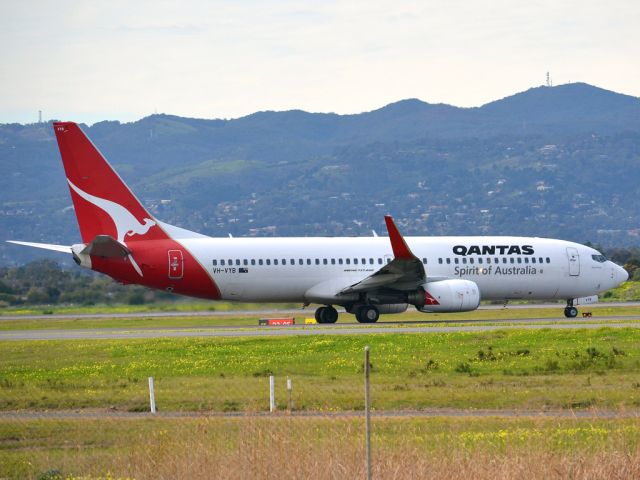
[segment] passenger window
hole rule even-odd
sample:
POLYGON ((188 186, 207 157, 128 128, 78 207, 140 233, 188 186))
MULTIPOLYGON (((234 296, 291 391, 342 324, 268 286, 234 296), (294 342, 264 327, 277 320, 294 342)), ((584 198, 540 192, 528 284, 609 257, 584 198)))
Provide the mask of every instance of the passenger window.
POLYGON ((323 260, 323 264, 326 265, 328 264, 328 261, 325 257, 323 260))
POLYGON ((438 262, 439 264, 443 264, 443 260, 442 258, 438 258, 438 262))
POLYGON ((363 258, 362 257, 361 262, 364 266, 366 264, 366 260, 367 259, 363 258))
POLYGON ((535 264, 536 263, 536 259, 537 258, 533 257, 531 258, 531 262, 535 264))
POLYGON ((548 257, 546 257, 546 263, 550 263, 550 258, 548 257))
POLYGON ((527 257, 524 258, 524 263, 527 264, 529 263, 529 258, 527 257))
POLYGON ((374 260, 375 259, 371 258, 370 257, 369 262, 372 266, 374 264, 374 260))
POLYGON ((270 265, 271 263, 270 259, 266 259, 266 265, 270 265))
POLYGON ((274 259, 273 262, 274 265, 278 265, 278 259, 274 259))
POLYGON ((307 265, 311 265, 311 259, 307 259, 307 265))
POLYGON ((255 259, 251 259, 251 265, 255 266, 256 265, 256 261, 255 259))
POLYGON ((423 257, 422 262, 423 264, 427 264, 427 259, 423 257))
POLYGON ((261 259, 259 259, 258 262, 259 265, 263 265, 263 260, 261 259))
POLYGON ((335 258, 331 258, 331 264, 334 265, 336 264, 336 260, 335 258))
POLYGON ((446 262, 447 264, 451 264, 451 260, 450 258, 446 258, 446 262))
POLYGON ((501 263, 506 264, 507 262, 507 258, 505 257, 504 256, 502 260, 504 261, 501 263))
POLYGON ((236 259, 236 265, 239 266, 241 264, 240 259, 236 259))
POLYGON ((517 258, 517 263, 520 264, 522 263, 522 258, 520 257, 517 258))
POLYGON ((382 264, 383 263, 382 258, 378 258, 378 264, 382 264))
POLYGON ((391 263, 391 259, 387 258, 386 261, 387 264, 391 263))
POLYGON ((315 260, 315 264, 318 265, 320 265, 320 260, 316 258, 315 260))
POLYGON ((228 260, 228 264, 229 266, 233 265, 233 263, 232 259, 230 259, 228 260))
POLYGON ((347 265, 350 265, 350 259, 348 258, 346 258, 345 261, 347 265))
POLYGON ((287 264, 286 259, 282 259, 282 265, 286 265, 287 264))
POLYGON ((509 260, 511 264, 514 264, 515 263, 515 259, 512 257, 511 256, 509 260))
POLYGON ((541 258, 540 256, 539 259, 538 258, 540 264, 544 263, 543 260, 542 256, 541 258))
POLYGON ((248 265, 248 261, 247 259, 243 259, 243 265, 246 266, 248 265))
POLYGON ((225 261, 223 258, 220 262, 221 266, 225 266, 225 261))
POLYGON ((299 259, 299 260, 298 264, 301 265, 303 265, 304 264, 303 259, 299 259))
POLYGON ((353 261, 354 265, 356 265, 358 264, 358 259, 356 258, 354 258, 354 263, 353 261))
POLYGON ((338 262, 341 266, 343 264, 343 260, 344 259, 340 258, 339 257, 338 262))
POLYGON ((455 259, 454 257, 454 262, 455 264, 459 264, 459 259, 457 256, 455 259))
POLYGON ((469 261, 470 264, 474 264, 474 258, 470 258, 469 261))
POLYGON ((217 261, 218 260, 214 259, 212 261, 213 266, 217 266, 217 261))
POLYGON ((462 263, 465 264, 467 264, 467 258, 465 257, 462 258, 462 263))

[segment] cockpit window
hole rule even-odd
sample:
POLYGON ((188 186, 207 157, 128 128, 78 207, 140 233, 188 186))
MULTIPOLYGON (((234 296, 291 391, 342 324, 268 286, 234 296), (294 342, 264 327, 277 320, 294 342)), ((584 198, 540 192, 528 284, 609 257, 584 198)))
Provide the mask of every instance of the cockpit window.
POLYGON ((599 263, 603 263, 606 262, 606 259, 604 255, 599 254, 595 254, 591 256, 593 260, 599 263))

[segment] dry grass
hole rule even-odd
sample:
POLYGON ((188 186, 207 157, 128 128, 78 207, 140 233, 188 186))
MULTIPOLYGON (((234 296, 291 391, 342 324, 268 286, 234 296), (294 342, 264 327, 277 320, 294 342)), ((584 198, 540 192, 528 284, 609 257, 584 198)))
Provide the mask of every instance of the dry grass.
MULTIPOLYGON (((41 472, 56 469, 71 478, 200 479, 348 479, 365 477, 362 418, 228 418, 121 420, 90 421, 74 420, 55 422, 37 420, 31 426, 26 421, 28 443, 20 448, 17 456, 6 456, 11 446, 6 437, 2 439, 0 453, 0 478, 34 478, 41 472)), ((375 419, 373 443, 373 476, 377 479, 549 479, 625 479, 640 478, 640 430, 633 421, 594 420, 458 419, 375 419)))

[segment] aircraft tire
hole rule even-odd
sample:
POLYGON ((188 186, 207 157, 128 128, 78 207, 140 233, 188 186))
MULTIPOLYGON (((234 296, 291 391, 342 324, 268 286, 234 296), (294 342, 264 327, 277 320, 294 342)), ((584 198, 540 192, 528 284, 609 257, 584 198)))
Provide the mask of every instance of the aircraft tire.
POLYGON ((375 323, 379 318, 379 313, 378 309, 374 306, 370 305, 366 305, 359 307, 356 311, 356 318, 359 323, 375 323))
POLYGON ((567 306, 564 311, 564 313, 565 317, 569 318, 573 318, 577 317, 578 312, 577 308, 576 308, 572 306, 567 306))
POLYGON ((316 310, 315 316, 316 320, 319 324, 329 324, 336 323, 338 316, 338 312, 334 307, 330 306, 324 306, 320 307, 316 310))

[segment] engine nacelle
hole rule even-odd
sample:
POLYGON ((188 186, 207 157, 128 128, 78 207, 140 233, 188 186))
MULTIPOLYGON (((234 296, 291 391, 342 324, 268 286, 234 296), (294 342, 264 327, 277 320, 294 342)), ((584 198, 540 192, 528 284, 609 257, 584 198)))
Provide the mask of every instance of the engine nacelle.
POLYGON ((460 279, 452 279, 426 283, 423 284, 421 289, 408 295, 409 303, 415 305, 418 310, 424 312, 456 312, 471 311, 477 309, 480 303, 480 292, 477 284, 472 281, 460 279))
POLYGON ((402 313, 406 311, 408 307, 408 303, 397 303, 393 304, 387 304, 375 305, 378 309, 380 314, 397 314, 402 313))

